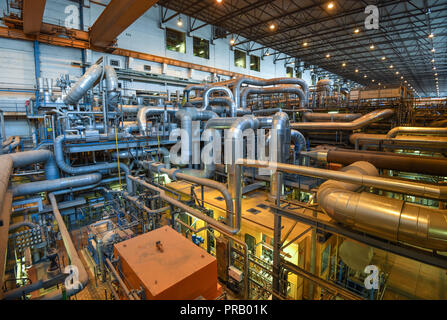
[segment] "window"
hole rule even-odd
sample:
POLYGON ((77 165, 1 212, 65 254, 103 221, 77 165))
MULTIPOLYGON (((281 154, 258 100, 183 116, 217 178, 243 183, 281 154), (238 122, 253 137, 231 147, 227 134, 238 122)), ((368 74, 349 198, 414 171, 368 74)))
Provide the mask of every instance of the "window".
POLYGON ((118 60, 110 60, 110 66, 119 67, 120 65, 120 61, 118 60))
POLYGON ((194 37, 193 38, 193 55, 199 57, 207 59, 209 59, 209 41, 205 39, 194 37))
POLYGON ((144 65, 144 71, 151 71, 151 66, 149 65, 144 65))
POLYGON ((255 71, 260 71, 260 57, 251 55, 250 58, 250 70, 255 71))
POLYGON ((293 67, 286 67, 286 73, 287 77, 288 77, 292 78, 293 76, 293 67))
POLYGON ((237 67, 246 68, 246 53, 242 51, 238 50, 234 50, 234 65, 237 67))
POLYGON ((170 29, 166 28, 166 49, 182 53, 186 53, 185 33, 170 29))

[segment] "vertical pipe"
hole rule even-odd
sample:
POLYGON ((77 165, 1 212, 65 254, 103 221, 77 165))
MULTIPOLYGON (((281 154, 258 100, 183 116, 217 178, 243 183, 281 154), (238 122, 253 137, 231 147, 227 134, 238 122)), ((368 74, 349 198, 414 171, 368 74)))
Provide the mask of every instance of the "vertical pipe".
MULTIPOLYGON (((39 43, 36 39, 34 42, 34 52, 35 72, 35 76, 36 86, 38 82, 38 80, 41 76, 40 67, 40 60, 39 43)), ((40 96, 38 88, 36 90, 36 107, 39 107, 40 103, 40 96)))
MULTIPOLYGON (((273 255, 273 292, 280 293, 280 261, 281 239, 281 216, 275 211, 274 220, 273 255)), ((276 199, 276 203, 277 207, 280 207, 281 199, 281 191, 282 187, 281 182, 282 182, 281 178, 278 174, 276 177, 278 186, 277 190, 276 199)), ((271 299, 275 299, 274 295, 271 299)))

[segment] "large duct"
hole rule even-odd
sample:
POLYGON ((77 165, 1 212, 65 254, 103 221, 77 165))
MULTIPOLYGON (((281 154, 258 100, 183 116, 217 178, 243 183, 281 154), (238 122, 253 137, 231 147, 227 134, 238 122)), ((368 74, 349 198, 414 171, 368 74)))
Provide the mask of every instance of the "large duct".
POLYGON ((29 151, 12 154, 8 155, 12 158, 14 168, 22 168, 34 164, 41 162, 45 162, 45 176, 47 180, 53 180, 59 178, 59 173, 58 169, 53 152, 46 150, 37 150, 33 151, 29 151))
POLYGON ((236 117, 237 115, 237 110, 239 106, 234 100, 233 92, 227 87, 223 86, 215 86, 206 89, 203 95, 203 105, 201 109, 199 109, 203 111, 207 110, 210 104, 210 95, 215 92, 221 92, 227 95, 230 99, 232 103, 231 102, 230 113, 230 117, 236 117))
MULTIPOLYGON (((318 190, 317 197, 319 204, 330 217, 348 226, 391 241, 408 243, 414 245, 436 250, 447 251, 447 211, 436 210, 394 199, 388 198, 365 192, 357 193, 359 186, 355 184, 351 184, 333 180, 329 180, 322 184, 318 190)), ((372 165, 366 162, 357 162, 342 170, 347 173, 363 175, 378 175, 377 169, 372 165)))
POLYGON ((394 138, 398 135, 447 135, 447 128, 431 127, 395 127, 387 133, 387 138, 394 138))
POLYGON ((300 88, 293 86, 277 86, 279 87, 256 88, 252 87, 248 87, 243 89, 241 95, 241 109, 247 109, 247 102, 249 94, 262 94, 264 95, 280 93, 287 94, 295 94, 299 96, 300 102, 300 108, 303 108, 306 102, 306 96, 304 92, 300 88))
POLYGON ((115 70, 112 66, 105 66, 104 69, 105 77, 106 81, 107 99, 108 104, 113 107, 116 107, 118 103, 118 98, 119 94, 118 89, 118 77, 115 70))
POLYGON ((20 145, 21 139, 19 136, 17 136, 13 138, 12 142, 2 149, 2 152, 5 153, 10 153, 14 152, 15 148, 19 145, 20 145))
POLYGON ((398 136, 394 138, 390 138, 386 135, 382 134, 374 134, 356 133, 351 135, 349 139, 352 145, 361 146, 372 145, 385 147, 394 146, 405 147, 415 149, 426 148, 440 150, 444 151, 447 150, 447 137, 431 136, 412 136, 408 135, 402 136, 398 136))
POLYGON ((344 130, 348 131, 357 130, 367 126, 373 123, 389 117, 394 114, 394 109, 384 109, 382 110, 376 110, 361 117, 351 122, 311 122, 291 123, 291 128, 298 130, 307 130, 311 131, 318 130, 344 130))
POLYGON ((76 84, 73 85, 70 90, 65 97, 63 101, 66 105, 76 105, 83 96, 87 93, 89 89, 93 87, 95 83, 99 80, 103 72, 102 65, 95 64, 91 66, 76 84))

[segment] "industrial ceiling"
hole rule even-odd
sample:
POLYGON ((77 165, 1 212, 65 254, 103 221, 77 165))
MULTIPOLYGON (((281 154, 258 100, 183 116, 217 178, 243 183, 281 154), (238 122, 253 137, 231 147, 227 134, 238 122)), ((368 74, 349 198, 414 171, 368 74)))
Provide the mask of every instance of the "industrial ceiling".
POLYGON ((274 54, 277 62, 291 62, 290 56, 301 62, 321 68, 355 82, 368 86, 387 86, 404 84, 421 96, 447 96, 447 0, 377 1, 347 0, 343 1, 281 0, 270 1, 262 0, 160 0, 160 5, 193 18, 189 24, 190 31, 198 30, 207 24, 219 27, 222 36, 233 37, 235 47, 256 55, 274 54), (368 16, 364 9, 369 5, 376 5, 379 10, 379 29, 365 29, 365 20, 368 16), (261 44, 261 48, 253 46, 254 42, 261 44), (204 24, 194 19, 207 22, 204 24))

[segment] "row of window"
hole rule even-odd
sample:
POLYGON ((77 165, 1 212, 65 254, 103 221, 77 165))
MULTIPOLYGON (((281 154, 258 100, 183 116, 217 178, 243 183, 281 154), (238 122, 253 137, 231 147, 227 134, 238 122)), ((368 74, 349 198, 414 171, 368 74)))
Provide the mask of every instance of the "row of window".
MULTIPOLYGON (((178 52, 182 53, 186 53, 186 37, 185 33, 175 30, 167 28, 166 31, 166 48, 169 50, 178 52)), ((202 58, 209 59, 209 42, 208 40, 196 37, 193 37, 193 55, 202 58)), ((242 68, 246 68, 246 52, 238 50, 234 50, 234 65, 242 68)), ((260 57, 256 56, 250 55, 250 70, 255 71, 260 71, 260 57)))

